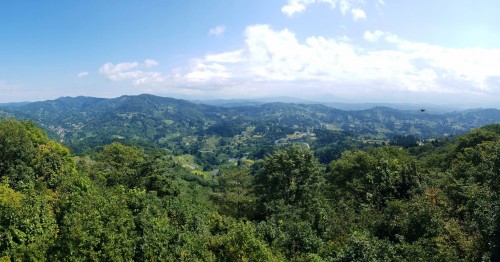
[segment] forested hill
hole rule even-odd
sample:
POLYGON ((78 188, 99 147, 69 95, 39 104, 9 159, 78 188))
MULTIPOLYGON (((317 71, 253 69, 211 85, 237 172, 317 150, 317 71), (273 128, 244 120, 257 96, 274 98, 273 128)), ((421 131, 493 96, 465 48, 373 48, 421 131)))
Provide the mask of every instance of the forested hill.
POLYGON ((211 137, 220 142, 230 137, 234 141, 264 145, 271 145, 280 139, 286 139, 295 134, 308 139, 308 134, 320 132, 338 132, 354 137, 361 143, 371 143, 380 144, 398 136, 412 135, 420 139, 435 138, 463 133, 477 127, 500 122, 500 111, 496 109, 473 110, 441 114, 435 114, 431 111, 422 112, 418 110, 407 111, 381 107, 366 110, 346 111, 320 105, 309 104, 271 103, 253 106, 229 107, 222 107, 191 103, 189 101, 150 95, 137 95, 108 99, 88 97, 64 97, 54 100, 31 103, 14 107, 0 107, 0 114, 17 118, 31 120, 48 132, 51 137, 78 151, 115 141, 168 148, 184 152, 193 152, 206 146, 199 144, 211 137))
POLYGON ((185 157, 176 156, 162 149, 150 151, 117 143, 105 145, 90 155, 74 156, 66 147, 51 139, 31 122, 1 119, 0 127, 0 261, 328 261, 500 261, 500 218, 498 210, 500 203, 500 124, 492 125, 476 129, 452 141, 409 149, 391 146, 372 147, 361 150, 345 150, 341 157, 325 165, 321 165, 307 146, 284 147, 260 160, 245 161, 223 166, 215 173, 200 172, 183 163, 185 157))

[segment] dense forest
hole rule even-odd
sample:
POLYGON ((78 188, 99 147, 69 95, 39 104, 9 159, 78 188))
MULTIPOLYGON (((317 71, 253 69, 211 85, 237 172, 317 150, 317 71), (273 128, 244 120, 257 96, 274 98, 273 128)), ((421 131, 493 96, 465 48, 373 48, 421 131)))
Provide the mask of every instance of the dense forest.
POLYGON ((91 98, 68 98, 4 108, 0 122, 0 261, 500 261, 500 124, 485 124, 499 122, 497 110, 481 110, 444 114, 427 114, 382 108, 358 111, 344 111, 319 105, 274 104, 226 108, 195 104, 185 101, 144 95, 111 100, 91 98), (486 125, 464 133, 476 125, 486 125))
POLYGON ((259 160, 234 162, 209 175, 189 169, 166 149, 144 149, 115 142, 105 145, 89 155, 73 156, 68 148, 51 139, 31 122, 3 119, 0 124, 0 256, 2 261, 291 261, 498 261, 500 238, 499 194, 500 146, 500 125, 491 125, 476 129, 451 141, 406 149, 390 145, 345 151, 339 158, 323 166, 306 145, 285 146, 259 160))
POLYGON ((124 96, 112 99, 88 97, 64 97, 54 100, 0 106, 0 116, 33 121, 47 132, 50 137, 69 147, 74 154, 81 155, 91 153, 95 148, 115 142, 143 148, 156 148, 167 149, 173 155, 195 156, 197 163, 188 164, 205 171, 217 169, 218 166, 229 161, 244 159, 259 159, 281 146, 288 146, 292 144, 308 144, 322 164, 326 164, 339 157, 341 152, 348 149, 389 144, 410 147, 418 142, 429 143, 443 140, 479 127, 500 122, 500 109, 482 109, 443 113, 434 112, 431 107, 428 111, 414 110, 399 110, 383 107, 361 110, 345 111, 319 104, 271 103, 249 106, 242 102, 240 106, 227 107, 196 104, 188 101, 144 94, 137 96, 124 96))

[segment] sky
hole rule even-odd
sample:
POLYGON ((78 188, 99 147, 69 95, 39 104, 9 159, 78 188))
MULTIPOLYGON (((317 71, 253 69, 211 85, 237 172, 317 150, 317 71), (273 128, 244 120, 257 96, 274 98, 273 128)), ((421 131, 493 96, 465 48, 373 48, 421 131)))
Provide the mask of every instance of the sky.
POLYGON ((39 101, 65 96, 114 97, 147 93, 189 99, 235 99, 277 97, 294 97, 313 101, 342 102, 465 104, 488 107, 500 107, 500 15, 500 1, 440 0, 183 0, 76 0, 72 1, 40 0, 5 0, 0 3, 0 102, 39 101))

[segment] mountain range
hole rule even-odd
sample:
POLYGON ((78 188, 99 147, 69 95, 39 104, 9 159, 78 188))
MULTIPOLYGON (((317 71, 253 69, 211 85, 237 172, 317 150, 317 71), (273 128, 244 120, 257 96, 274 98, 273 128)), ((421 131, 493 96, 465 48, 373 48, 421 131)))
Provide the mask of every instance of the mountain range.
POLYGON ((269 103, 250 103, 243 101, 209 106, 201 101, 192 102, 185 100, 143 94, 135 96, 123 96, 111 99, 90 97, 63 97, 53 100, 20 104, 0 105, 0 115, 33 121, 48 132, 50 136, 66 144, 72 148, 93 147, 114 141, 132 141, 153 146, 177 148, 186 148, 196 141, 203 141, 211 137, 236 139, 240 141, 257 141, 261 144, 272 144, 278 139, 285 138, 291 134, 311 132, 315 130, 328 130, 332 132, 343 132, 364 141, 384 141, 396 136, 412 135, 424 139, 460 134, 475 128, 500 121, 500 109, 481 109, 447 112, 414 109, 410 110, 403 110, 380 106, 361 110, 343 110, 320 104, 290 103, 277 102, 269 103))

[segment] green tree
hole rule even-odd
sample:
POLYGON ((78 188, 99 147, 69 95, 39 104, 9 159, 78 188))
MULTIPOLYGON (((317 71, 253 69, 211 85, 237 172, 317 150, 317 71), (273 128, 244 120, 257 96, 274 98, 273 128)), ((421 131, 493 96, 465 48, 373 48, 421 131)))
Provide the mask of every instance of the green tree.
MULTIPOLYGON (((500 204, 500 138, 495 141, 476 141, 470 144, 470 147, 461 147, 460 150, 452 161, 450 168, 447 173, 450 178, 444 188, 445 191, 449 197, 449 203, 454 216, 461 220, 465 220, 465 229, 468 234, 475 236, 473 241, 474 246, 470 247, 469 254, 473 255, 473 259, 478 259, 491 250, 496 248, 499 244, 494 240, 499 231, 498 222, 498 208, 500 204)), ((463 139, 468 139, 466 135, 463 139)))
POLYGON ((41 130, 35 127, 34 123, 28 122, 21 122, 14 120, 6 120, 4 119, 0 121, 0 178, 8 178, 11 187, 15 189, 26 189, 34 186, 36 178, 41 174, 37 175, 33 167, 32 160, 36 158, 40 145, 47 143, 49 140, 46 134, 41 130))
POLYGON ((58 229, 52 204, 52 196, 49 191, 37 193, 31 190, 23 194, 12 189, 5 184, 0 184, 0 258, 10 258, 9 261, 46 261, 47 259, 49 250, 55 245, 58 229))
POLYGON ((121 185, 132 186, 137 183, 137 175, 139 166, 142 161, 144 161, 144 152, 136 147, 124 145, 115 141, 114 143, 104 146, 102 150, 97 157, 99 172, 103 174, 105 180, 108 186, 121 185))
POLYGON ((58 213, 60 230, 57 248, 53 252, 52 259, 59 261, 129 261, 133 259, 136 239, 133 216, 127 205, 126 198, 123 190, 119 188, 111 190, 104 188, 100 188, 94 185, 86 178, 82 178, 74 187, 70 194, 61 205, 61 211, 58 213))
POLYGON ((372 148, 365 151, 348 151, 343 154, 341 158, 331 163, 330 168, 331 172, 328 176, 328 183, 332 193, 331 199, 334 201, 347 198, 378 207, 383 207, 388 200, 395 199, 408 199, 413 191, 420 190, 421 175, 417 172, 415 159, 404 149, 396 147, 381 147, 379 148, 372 148))
POLYGON ((229 215, 237 218, 241 218, 245 217, 250 218, 252 215, 255 203, 255 198, 253 194, 253 177, 246 168, 242 168, 230 169, 224 170, 218 180, 218 192, 214 193, 215 199, 219 205, 219 209, 222 214, 229 215))
POLYGON ((310 150, 303 147, 295 146, 277 152, 272 155, 265 158, 262 170, 256 175, 255 184, 255 190, 261 206, 261 211, 265 215, 272 214, 274 209, 278 206, 296 206, 307 207, 321 199, 321 189, 323 182, 322 168, 310 150))
POLYGON ((326 232, 331 216, 330 210, 323 196, 324 182, 322 168, 309 149, 302 147, 294 146, 289 148, 279 151, 268 157, 264 161, 262 170, 258 173, 255 181, 256 195, 258 199, 259 212, 263 221, 258 225, 258 231, 271 246, 281 251, 290 259, 300 254, 313 254, 317 252, 322 244, 321 236, 326 232))
POLYGON ((138 166, 138 171, 133 173, 135 176, 128 183, 129 187, 135 187, 144 188, 149 191, 155 191, 159 197, 168 196, 177 196, 182 192, 179 183, 179 178, 183 170, 173 161, 172 157, 158 152, 157 153, 146 155, 143 160, 138 166))
POLYGON ((0 120, 0 178, 7 178, 12 188, 25 190, 24 189, 32 188, 38 183, 53 189, 69 177, 73 176, 75 172, 72 156, 67 148, 56 142, 50 140, 46 134, 40 129, 30 122, 21 122, 14 120, 0 120))
POLYGON ((49 187, 53 189, 69 181, 66 181, 75 175, 75 166, 70 150, 60 144, 53 141, 49 141, 46 143, 40 145, 37 153, 32 161, 35 173, 38 174, 43 174, 37 179, 49 187))
POLYGON ((246 222, 236 221, 232 219, 223 217, 218 215, 210 216, 212 227, 212 231, 214 235, 210 239, 209 244, 209 248, 216 256, 216 261, 284 261, 280 254, 275 254, 263 240, 258 237, 254 225, 248 221, 246 222))
POLYGON ((208 248, 208 244, 211 236, 210 225, 210 218, 214 213, 214 208, 195 192, 191 192, 177 196, 169 196, 159 197, 152 191, 149 192, 142 189, 131 189, 128 194, 128 206, 134 215, 134 219, 137 236, 134 259, 136 261, 150 261, 154 260, 163 261, 215 261, 215 256, 208 248))

